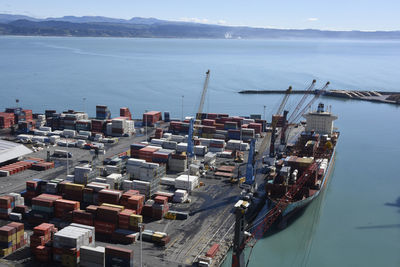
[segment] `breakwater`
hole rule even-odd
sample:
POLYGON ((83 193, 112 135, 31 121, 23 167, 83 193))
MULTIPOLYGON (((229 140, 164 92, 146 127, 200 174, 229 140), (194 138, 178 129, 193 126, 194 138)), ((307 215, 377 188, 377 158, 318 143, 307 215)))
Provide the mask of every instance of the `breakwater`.
MULTIPOLYGON (((366 101, 383 103, 394 104, 400 105, 400 93, 396 92, 380 91, 366 91, 344 90, 327 90, 321 94, 326 97, 334 97, 339 98, 359 100, 366 101)), ((243 90, 238 92, 241 94, 285 94, 287 90, 243 90)), ((304 94, 308 92, 305 90, 293 90, 290 94, 304 94)), ((309 94, 315 94, 320 93, 320 90, 312 90, 309 94)))

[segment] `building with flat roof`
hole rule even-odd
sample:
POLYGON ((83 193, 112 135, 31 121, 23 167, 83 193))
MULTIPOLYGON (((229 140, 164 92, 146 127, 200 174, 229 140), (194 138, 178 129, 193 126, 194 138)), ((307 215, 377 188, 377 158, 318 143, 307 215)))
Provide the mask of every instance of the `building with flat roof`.
POLYGON ((18 159, 18 158, 28 154, 32 153, 32 150, 29 149, 25 146, 21 144, 16 143, 3 140, 0 139, 0 166, 5 165, 6 163, 14 161, 18 159))

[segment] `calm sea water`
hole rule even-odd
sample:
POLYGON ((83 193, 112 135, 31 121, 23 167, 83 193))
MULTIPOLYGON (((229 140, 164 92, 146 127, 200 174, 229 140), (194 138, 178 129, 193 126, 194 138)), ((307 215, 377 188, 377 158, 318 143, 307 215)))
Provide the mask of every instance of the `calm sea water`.
MULTIPOLYGON (((400 91, 400 82, 398 64, 400 60, 400 42, 329 41, 325 40, 305 41, 269 40, 190 40, 156 39, 68 38, 20 37, 0 37, 0 110, 13 105, 16 98, 20 99, 21 105, 39 112, 49 109, 64 110, 68 109, 85 110, 94 116, 96 104, 108 104, 115 116, 120 106, 128 106, 137 119, 144 110, 170 111, 173 117, 181 117, 182 94, 184 115, 193 115, 197 108, 206 70, 211 69, 211 77, 204 111, 229 113, 235 115, 262 114, 265 104, 267 119, 277 107, 282 95, 240 95, 235 92, 245 89, 286 89, 290 84, 295 89, 304 89, 313 79, 317 79, 319 87, 329 80, 332 88, 349 89, 400 91)), ((400 266, 400 179, 398 166, 400 153, 400 107, 388 105, 322 98, 326 105, 332 105, 332 111, 339 116, 336 126, 340 129, 341 135, 337 150, 337 160, 329 186, 322 196, 308 207, 303 215, 285 230, 258 242, 252 254, 250 266, 400 266)), ((287 106, 293 108, 300 96, 291 96, 287 106)), ((231 264, 229 259, 224 266, 231 264)))

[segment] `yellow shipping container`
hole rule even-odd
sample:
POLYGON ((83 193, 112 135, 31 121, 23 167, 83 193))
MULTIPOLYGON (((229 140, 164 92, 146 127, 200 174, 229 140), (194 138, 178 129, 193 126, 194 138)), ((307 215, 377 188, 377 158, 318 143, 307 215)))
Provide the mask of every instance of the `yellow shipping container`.
POLYGON ((65 183, 65 189, 70 190, 78 191, 82 191, 84 189, 84 185, 71 183, 67 183, 66 185, 65 183))
POLYGON ((9 236, 0 236, 0 242, 11 242, 13 240, 13 236, 11 235, 9 236))
POLYGON ((3 257, 8 255, 12 253, 12 248, 2 248, 4 249, 0 249, 0 257, 3 257))
POLYGON ((119 208, 123 210, 125 209, 125 207, 120 205, 116 205, 107 203, 102 203, 101 206, 103 206, 115 208, 119 208))
POLYGON ((24 231, 22 230, 16 233, 18 234, 16 235, 17 239, 17 240, 21 240, 19 239, 24 236, 24 231))
POLYGON ((168 212, 164 215, 164 218, 172 220, 176 220, 176 214, 175 214, 168 212))
POLYGON ((143 222, 143 218, 142 215, 139 215, 133 214, 131 215, 130 216, 129 221, 130 225, 137 226, 138 226, 138 224, 143 222))
POLYGON ((161 241, 161 239, 165 236, 161 234, 154 233, 152 236, 152 240, 155 241, 161 241))

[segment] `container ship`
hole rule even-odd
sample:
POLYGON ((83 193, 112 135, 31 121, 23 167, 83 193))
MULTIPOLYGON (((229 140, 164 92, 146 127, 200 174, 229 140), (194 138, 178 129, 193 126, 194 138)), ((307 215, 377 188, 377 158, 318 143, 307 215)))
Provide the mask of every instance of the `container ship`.
POLYGON ((291 144, 287 146, 281 159, 277 160, 268 177, 265 188, 268 202, 270 207, 280 208, 282 211, 277 219, 277 226, 281 229, 286 227, 289 219, 302 210, 310 203, 319 196, 322 190, 327 187, 328 181, 334 165, 336 144, 340 133, 333 128, 333 121, 338 118, 327 110, 324 109, 324 104, 320 103, 317 110, 307 113, 303 115, 306 119, 305 127, 301 124, 296 126, 298 133, 291 144))

